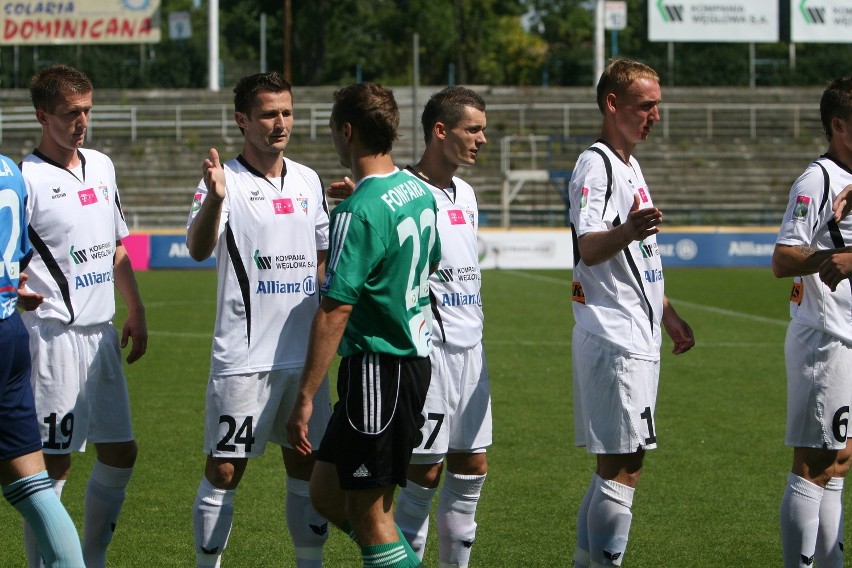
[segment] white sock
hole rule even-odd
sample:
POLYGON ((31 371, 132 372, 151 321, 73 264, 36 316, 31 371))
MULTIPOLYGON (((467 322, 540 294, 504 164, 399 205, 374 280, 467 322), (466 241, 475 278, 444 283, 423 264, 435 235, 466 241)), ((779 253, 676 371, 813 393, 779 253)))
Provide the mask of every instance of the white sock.
POLYGON ((105 568, 107 548, 112 538, 126 494, 126 489, 134 468, 118 468, 106 465, 96 459, 87 484, 84 501, 83 553, 87 568, 105 568))
POLYGON ((593 473, 592 479, 580 504, 577 517, 577 543, 575 552, 573 558, 574 568, 588 568, 590 563, 588 527, 588 513, 591 500, 597 485, 603 480, 595 473, 593 473))
POLYGON ((843 518, 842 495, 844 483, 844 477, 833 477, 827 483, 820 503, 819 516, 819 524, 815 554, 816 565, 821 568, 843 568, 843 518))
POLYGON ((395 511, 395 522, 416 554, 422 560, 425 548, 429 527, 429 518, 432 507, 432 502, 437 489, 424 487, 408 480, 406 486, 400 490, 395 511))
POLYGON ((323 559, 323 547, 328 537, 328 521, 318 513, 311 504, 308 481, 296 479, 288 476, 286 480, 287 492, 285 506, 287 525, 294 544, 297 568, 321 568, 323 559))
MULTIPOLYGON (((35 534, 26 521, 23 522, 24 545, 28 564, 28 568, 44 568, 44 564, 38 546, 35 534)), ((66 480, 60 480, 50 479, 52 486, 57 496, 61 498, 61 496, 66 480)))
POLYGON ((781 505, 780 514, 782 551, 785 568, 798 568, 812 565, 816 547, 820 513, 820 503, 823 497, 824 489, 790 472, 781 505))
POLYGON ((589 504, 588 527, 590 550, 591 566, 620 566, 623 560, 627 544, 632 517, 631 509, 635 489, 611 480, 602 480, 596 487, 589 504))
POLYGON ((197 491, 193 513, 196 559, 197 566, 219 566, 220 558, 226 546, 231 529, 233 519, 235 490, 217 489, 203 476, 197 491))
POLYGON ((476 531, 475 513, 486 475, 462 475, 447 471, 439 498, 436 516, 439 544, 439 568, 467 568, 476 531))

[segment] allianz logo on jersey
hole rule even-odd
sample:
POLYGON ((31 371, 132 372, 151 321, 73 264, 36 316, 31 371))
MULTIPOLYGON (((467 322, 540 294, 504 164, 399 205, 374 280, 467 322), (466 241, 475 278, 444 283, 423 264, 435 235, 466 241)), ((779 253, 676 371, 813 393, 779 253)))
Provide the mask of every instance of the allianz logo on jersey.
POLYGON ((313 296, 316 292, 316 281, 314 276, 310 275, 301 282, 291 282, 275 280, 262 280, 257 283, 256 294, 303 294, 307 296, 313 296))
POLYGON ((263 256, 258 249, 253 253, 253 259, 256 267, 260 270, 281 269, 304 268, 314 268, 315 264, 313 260, 308 260, 304 254, 293 254, 275 255, 263 256))
POLYGON ((69 254, 73 262, 78 265, 93 260, 110 257, 113 255, 113 244, 110 242, 105 242, 86 248, 76 250, 74 245, 71 246, 69 254))
POLYGON ((101 272, 95 271, 76 276, 75 279, 75 289, 85 288, 94 285, 112 282, 112 270, 101 272))
POLYGON ((471 305, 482 306, 481 293, 472 294, 452 293, 445 293, 441 295, 441 306, 445 306, 454 307, 471 305))

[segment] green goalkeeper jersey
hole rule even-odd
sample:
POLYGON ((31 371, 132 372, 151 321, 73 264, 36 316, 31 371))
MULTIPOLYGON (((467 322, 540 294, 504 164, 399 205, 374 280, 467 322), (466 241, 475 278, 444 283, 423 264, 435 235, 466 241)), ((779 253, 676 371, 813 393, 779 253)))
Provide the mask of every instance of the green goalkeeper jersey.
POLYGON ((326 278, 322 290, 323 295, 354 306, 339 348, 339 355, 346 356, 366 352, 408 357, 428 355, 431 349, 431 325, 428 278, 431 267, 438 264, 441 256, 440 242, 436 228, 436 203, 429 188, 410 174, 397 170, 390 174, 367 177, 360 181, 354 193, 335 208, 332 214, 326 278))

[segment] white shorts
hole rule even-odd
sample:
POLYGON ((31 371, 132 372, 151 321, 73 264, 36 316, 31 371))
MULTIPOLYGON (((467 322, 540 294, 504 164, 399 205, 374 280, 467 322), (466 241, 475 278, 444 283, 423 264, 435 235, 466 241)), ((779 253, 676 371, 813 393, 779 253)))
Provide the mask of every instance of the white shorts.
POLYGON ((787 376, 787 422, 785 442, 788 446, 839 450, 846 446, 852 398, 852 347, 833 336, 793 321, 788 328, 785 343, 785 357, 787 376))
POLYGON ((87 440, 95 444, 125 442, 134 440, 126 378, 123 373, 118 334, 111 322, 90 326, 68 326, 56 320, 37 318, 29 312, 23 312, 22 316, 30 334, 29 344, 32 360, 31 380, 44 453, 49 454, 64 454, 85 450, 87 440))
MULTIPOLYGON (((282 369, 245 375, 210 376, 208 383, 206 397, 204 452, 215 457, 243 458, 262 455, 268 442, 291 449, 287 439, 286 424, 298 393, 301 368, 291 369, 282 369)), ((314 448, 318 449, 331 414, 331 406, 329 384, 326 376, 313 400, 313 412, 308 425, 308 439, 314 448)))
POLYGON ((438 342, 433 340, 433 349, 430 356, 432 368, 431 380, 422 413, 426 420, 421 430, 422 440, 413 452, 411 463, 418 464, 439 463, 448 452, 481 453, 492 443, 492 426, 490 384, 482 343, 469 348, 460 348, 438 342))
POLYGON ((659 362, 632 358, 612 343, 591 334, 574 325, 572 341, 575 445, 586 447, 589 453, 600 454, 624 454, 636 452, 639 448, 650 449, 656 448, 654 415, 659 378, 659 362))

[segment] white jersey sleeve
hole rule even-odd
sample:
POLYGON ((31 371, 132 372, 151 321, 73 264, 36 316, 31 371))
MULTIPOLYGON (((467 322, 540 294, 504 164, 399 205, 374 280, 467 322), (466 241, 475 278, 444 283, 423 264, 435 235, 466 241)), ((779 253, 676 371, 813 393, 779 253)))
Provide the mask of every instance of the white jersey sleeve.
POLYGON ((79 149, 81 164, 79 176, 36 151, 23 159, 21 167, 29 195, 28 203, 29 229, 35 256, 26 270, 30 277, 26 285, 33 291, 44 295, 45 300, 35 311, 36 317, 57 319, 68 325, 93 325, 108 322, 113 318, 115 309, 113 274, 113 264, 116 242, 129 234, 121 210, 113 163, 105 154, 90 149, 79 149))
POLYGON ((655 235, 640 241, 634 241, 608 261, 592 266, 586 265, 579 256, 577 240, 587 233, 611 230, 626 220, 634 201, 634 194, 639 196, 641 208, 653 207, 653 202, 638 163, 633 157, 627 164, 606 143, 599 141, 579 156, 569 187, 570 217, 574 242, 574 281, 572 285, 573 308, 576 324, 592 334, 603 338, 618 346, 634 357, 652 360, 658 359, 661 340, 660 326, 664 293, 662 265, 655 235))
MULTIPOLYGON (((825 155, 811 164, 792 186, 787 206, 776 244, 794 246, 804 245, 820 251, 852 245, 852 217, 847 216, 838 223, 833 219, 832 202, 843 188, 852 183, 852 172, 829 157, 825 155)), ((849 280, 843 280, 833 293, 820 279, 817 273, 794 278, 793 291, 790 302, 790 313, 792 318, 807 326, 831 334, 848 343, 852 343, 852 288, 849 280)))

